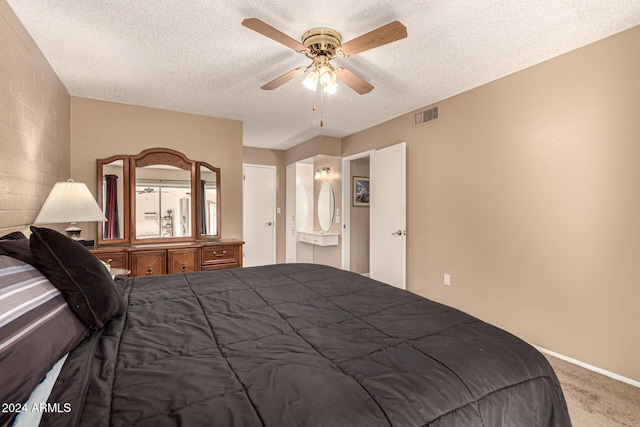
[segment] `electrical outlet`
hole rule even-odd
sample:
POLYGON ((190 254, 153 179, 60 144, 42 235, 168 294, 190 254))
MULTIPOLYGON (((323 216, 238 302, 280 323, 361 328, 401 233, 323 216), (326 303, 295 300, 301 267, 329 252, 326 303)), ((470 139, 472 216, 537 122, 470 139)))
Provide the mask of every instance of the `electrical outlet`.
POLYGON ((451 277, 450 275, 445 273, 444 276, 444 285, 449 286, 451 285, 451 277))

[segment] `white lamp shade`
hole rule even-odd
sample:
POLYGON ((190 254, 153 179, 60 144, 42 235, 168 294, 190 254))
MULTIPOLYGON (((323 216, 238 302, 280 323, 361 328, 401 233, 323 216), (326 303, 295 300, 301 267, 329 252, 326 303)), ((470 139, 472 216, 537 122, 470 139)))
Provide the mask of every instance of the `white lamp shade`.
POLYGON ((106 218, 90 191, 84 183, 69 180, 68 182, 59 182, 55 184, 35 221, 35 224, 47 224, 90 221, 106 221, 106 218))

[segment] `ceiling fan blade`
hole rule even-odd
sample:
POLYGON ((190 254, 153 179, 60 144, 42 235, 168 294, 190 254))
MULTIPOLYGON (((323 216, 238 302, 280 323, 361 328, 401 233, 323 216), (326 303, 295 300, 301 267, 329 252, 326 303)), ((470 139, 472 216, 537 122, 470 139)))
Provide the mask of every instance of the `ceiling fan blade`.
POLYGON ((358 93, 362 95, 367 93, 371 91, 374 87, 369 83, 364 80, 352 72, 344 68, 337 68, 336 71, 337 71, 336 75, 337 79, 343 82, 354 90, 358 93))
POLYGON ((266 90, 271 90, 275 89, 296 77, 304 71, 307 67, 300 67, 286 73, 266 84, 261 87, 261 89, 266 90))
POLYGON ((306 47, 301 43, 262 21, 256 18, 248 18, 243 20, 242 25, 257 32, 282 44, 298 52, 305 51, 306 47))
POLYGON ((406 27, 398 21, 394 21, 388 24, 354 39, 342 44, 342 50, 345 56, 352 56, 361 52, 399 40, 407 37, 406 27))

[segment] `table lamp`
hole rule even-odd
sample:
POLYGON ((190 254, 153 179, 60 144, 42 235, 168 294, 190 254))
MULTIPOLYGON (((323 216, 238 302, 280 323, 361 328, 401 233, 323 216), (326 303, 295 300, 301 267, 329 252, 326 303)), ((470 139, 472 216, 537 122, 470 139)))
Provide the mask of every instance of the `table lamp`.
POLYGON ((34 224, 46 224, 65 223, 69 222, 71 224, 65 230, 68 236, 75 240, 85 240, 81 236, 81 228, 77 226, 76 222, 97 221, 105 221, 107 220, 101 209, 86 185, 86 184, 69 179, 67 182, 59 182, 55 184, 44 204, 34 224))

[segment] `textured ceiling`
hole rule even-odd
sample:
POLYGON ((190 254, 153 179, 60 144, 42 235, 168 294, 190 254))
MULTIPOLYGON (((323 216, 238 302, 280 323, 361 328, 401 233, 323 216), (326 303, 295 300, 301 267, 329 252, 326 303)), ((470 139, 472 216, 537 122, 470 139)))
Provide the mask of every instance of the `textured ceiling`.
POLYGON ((640 24, 640 2, 636 0, 524 0, 520 1, 486 0, 451 1, 375 0, 307 1, 295 0, 260 2, 253 0, 214 1, 190 0, 7 0, 71 95, 239 120, 244 123, 244 146, 285 149, 319 135, 342 137, 446 98, 640 24), (347 58, 336 58, 332 63, 344 66, 375 86, 372 92, 360 96, 342 83, 336 94, 324 97, 322 111, 325 126, 320 128, 320 111, 312 112, 314 94, 301 86, 302 75, 273 91, 263 91, 259 87, 293 68, 309 64, 308 58, 240 25, 243 19, 255 16, 297 40, 308 30, 322 25, 337 30, 345 42, 397 19, 407 27, 408 38, 347 58))

